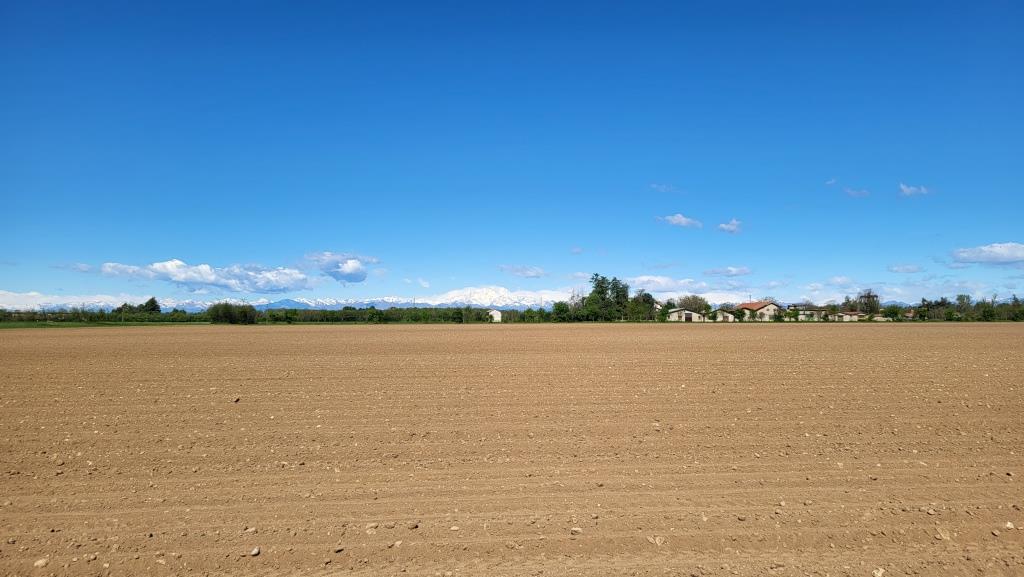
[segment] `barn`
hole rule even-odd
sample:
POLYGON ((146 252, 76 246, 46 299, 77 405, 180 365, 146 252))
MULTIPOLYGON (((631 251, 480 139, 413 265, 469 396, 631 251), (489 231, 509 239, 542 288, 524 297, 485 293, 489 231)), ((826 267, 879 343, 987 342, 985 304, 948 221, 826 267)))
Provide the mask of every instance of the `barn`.
POLYGON ((824 321, 828 314, 827 308, 803 304, 795 304, 789 306, 788 309, 791 314, 795 312, 797 321, 824 321))
POLYGON ((745 315, 744 320, 755 321, 772 321, 777 315, 781 314, 782 310, 774 301, 757 301, 738 305, 735 309, 745 311, 745 315))
POLYGON ((714 318, 714 322, 735 322, 736 320, 735 315, 731 311, 719 308, 713 312, 714 318))
POLYGON ((835 322, 857 322, 867 318, 867 314, 856 311, 841 311, 831 315, 831 320, 835 322))
POLYGON ((681 308, 676 308, 670 310, 666 319, 671 322, 706 322, 705 316, 701 313, 696 312, 681 308))

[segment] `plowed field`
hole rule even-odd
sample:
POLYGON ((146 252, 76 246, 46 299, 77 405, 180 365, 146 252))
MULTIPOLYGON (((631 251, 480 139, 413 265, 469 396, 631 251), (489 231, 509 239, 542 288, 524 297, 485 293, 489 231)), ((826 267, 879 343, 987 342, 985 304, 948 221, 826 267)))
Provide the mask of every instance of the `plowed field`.
POLYGON ((1024 575, 1024 326, 1012 324, 677 325, 140 327, 0 331, 0 575, 326 574, 495 576, 504 575, 1024 575))

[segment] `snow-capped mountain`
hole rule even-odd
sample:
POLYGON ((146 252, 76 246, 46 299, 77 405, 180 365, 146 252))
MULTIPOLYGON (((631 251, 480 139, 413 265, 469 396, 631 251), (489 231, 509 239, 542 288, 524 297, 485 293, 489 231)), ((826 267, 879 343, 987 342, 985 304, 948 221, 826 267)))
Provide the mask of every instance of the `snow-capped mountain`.
MULTIPOLYGON (((373 307, 380 308, 405 307, 461 307, 466 306, 486 308, 519 309, 543 307, 548 308, 557 300, 568 300, 569 292, 553 290, 531 291, 512 291, 500 285, 463 288, 425 297, 388 296, 356 299, 312 298, 301 297, 271 301, 265 298, 250 300, 231 298, 204 300, 193 299, 183 300, 156 297, 164 310, 179 309, 191 312, 201 311, 216 303, 249 304, 260 310, 291 308, 306 309, 337 310, 347 306, 359 308, 373 307)), ((144 302, 149 296, 123 294, 111 295, 67 296, 0 291, 0 308, 20 310, 56 310, 76 308, 111 310, 125 303, 136 304, 144 302)))
POLYGON ((510 309, 523 309, 533 307, 550 307, 555 301, 568 299, 569 293, 561 291, 511 291, 504 287, 494 286, 464 288, 424 297, 389 296, 360 299, 302 298, 286 299, 253 305, 260 310, 286 308, 334 310, 349 306, 360 308, 372 306, 379 308, 406 307, 488 307, 510 309))

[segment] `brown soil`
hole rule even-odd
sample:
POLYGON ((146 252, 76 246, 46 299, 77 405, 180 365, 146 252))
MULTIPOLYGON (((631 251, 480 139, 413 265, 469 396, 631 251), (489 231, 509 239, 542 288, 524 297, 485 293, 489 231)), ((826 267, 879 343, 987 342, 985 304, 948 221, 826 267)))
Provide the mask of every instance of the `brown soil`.
POLYGON ((852 325, 713 325, 161 327, 0 331, 0 575, 324 574, 497 576, 502 575, 882 575, 1024 575, 1024 324, 868 324, 852 325))

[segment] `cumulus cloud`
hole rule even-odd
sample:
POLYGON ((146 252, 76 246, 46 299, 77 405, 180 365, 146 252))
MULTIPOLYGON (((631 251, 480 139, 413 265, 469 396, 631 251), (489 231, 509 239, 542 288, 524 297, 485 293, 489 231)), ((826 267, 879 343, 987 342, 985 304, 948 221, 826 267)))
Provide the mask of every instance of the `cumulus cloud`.
POLYGON ((151 279, 156 277, 156 273, 147 267, 143 267, 113 262, 102 263, 99 269, 101 274, 109 276, 119 276, 141 278, 147 278, 151 279))
POLYGON ((899 185, 900 196, 911 196, 924 195, 929 193, 928 189, 924 186, 919 186, 907 185, 901 182, 899 185))
POLYGON ((865 189, 858 189, 847 187, 843 189, 846 194, 851 197, 856 198, 862 198, 866 197, 870 195, 869 191, 865 189))
POLYGON ((632 288, 641 289, 653 293, 660 292, 683 291, 692 291, 696 292, 708 289, 707 283, 688 278, 676 279, 668 276, 654 275, 643 275, 627 279, 632 288))
POLYGON ((1024 244, 1013 242, 995 243, 969 248, 963 248, 953 251, 953 259, 959 263, 972 263, 1006 265, 1015 265, 1024 264, 1024 244))
POLYGON ((524 278, 539 278, 547 275, 546 273, 541 267, 521 265, 501 265, 497 268, 503 272, 524 278))
POLYGON ((717 226, 718 230, 729 233, 734 234, 740 232, 742 222, 734 218, 732 218, 728 223, 722 223, 717 226))
POLYGON ((889 271, 895 273, 918 273, 923 271, 924 269, 917 265, 904 264, 906 265, 890 265, 888 268, 889 271))
POLYGON ((99 269, 102 275, 150 280, 160 280, 173 283, 195 291, 199 291, 213 288, 237 292, 262 293, 275 293, 306 289, 309 285, 309 280, 305 273, 296 269, 283 267, 271 268, 254 265, 234 265, 227 267, 214 267, 207 264, 190 265, 179 259, 173 259, 140 266, 111 262, 103 263, 99 269))
POLYGON ((688 228, 703 228, 703 223, 697 220, 687 217, 679 213, 658 218, 663 220, 671 225, 688 228))
POLYGON ((336 253, 326 251, 307 255, 307 259, 315 264, 323 274, 327 275, 344 284, 364 282, 367 277, 367 265, 379 262, 376 258, 356 255, 348 253, 336 253))
POLYGON ((734 266, 728 266, 726 267, 711 269, 704 271, 704 275, 715 276, 726 276, 731 277, 751 274, 751 269, 747 267, 743 266, 738 267, 734 266))

